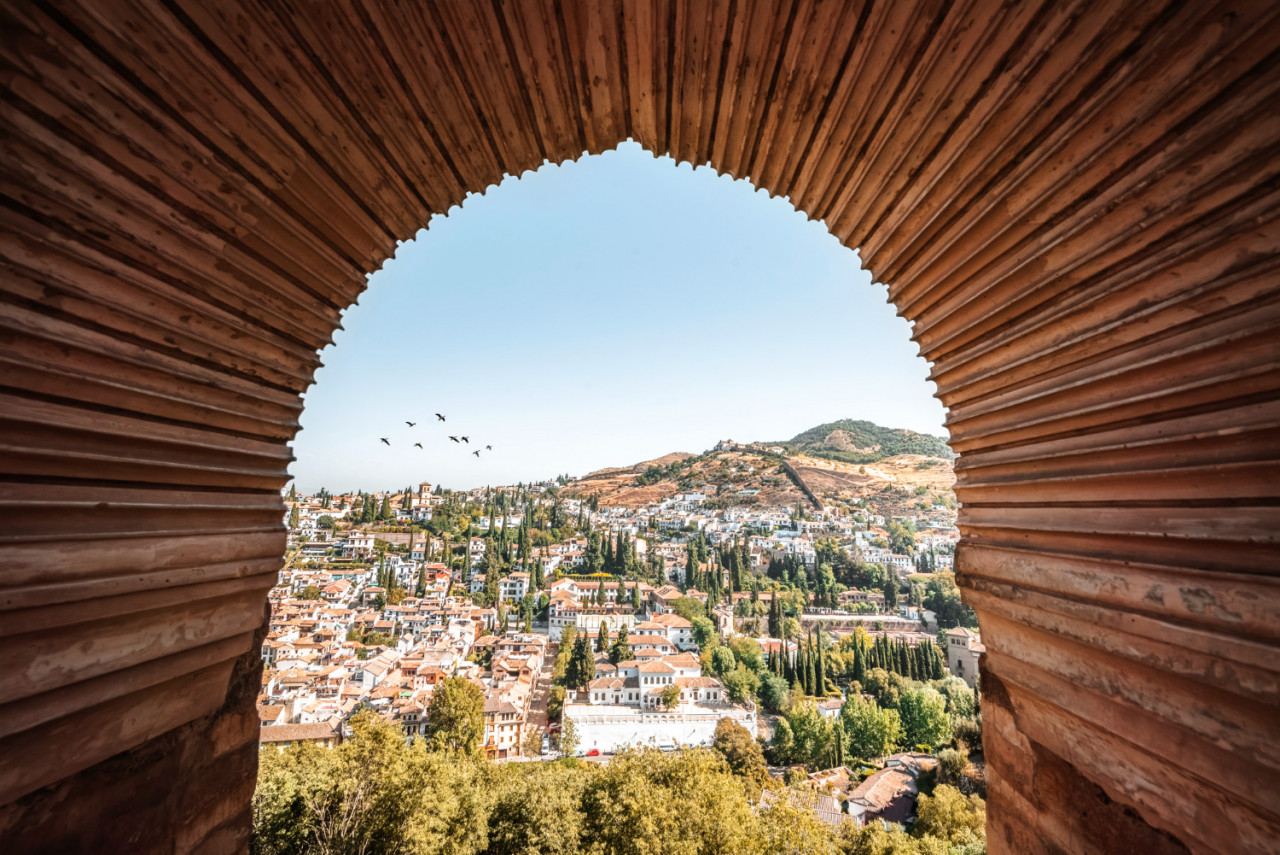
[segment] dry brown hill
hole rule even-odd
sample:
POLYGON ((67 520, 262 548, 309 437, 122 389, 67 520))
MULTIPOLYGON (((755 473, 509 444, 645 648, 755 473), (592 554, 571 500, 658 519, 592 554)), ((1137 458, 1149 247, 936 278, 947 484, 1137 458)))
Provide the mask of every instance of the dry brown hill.
POLYGON ((709 495, 712 507, 797 505, 806 501, 782 465, 784 458, 823 503, 864 499, 876 513, 894 515, 905 513, 910 507, 922 501, 933 502, 949 496, 955 478, 950 460, 918 454, 895 455, 873 463, 854 464, 802 455, 787 458, 743 448, 735 451, 710 451, 701 455, 671 454, 631 466, 602 469, 567 484, 569 494, 584 497, 598 495, 601 506, 641 506, 696 489, 709 495))

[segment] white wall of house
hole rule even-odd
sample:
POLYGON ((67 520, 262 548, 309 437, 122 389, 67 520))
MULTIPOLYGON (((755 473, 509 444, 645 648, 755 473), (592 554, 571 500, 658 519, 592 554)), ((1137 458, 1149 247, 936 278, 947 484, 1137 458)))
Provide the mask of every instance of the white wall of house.
POLYGON ((594 748, 604 753, 613 753, 625 746, 680 744, 684 746, 710 746, 718 720, 727 715, 754 733, 756 728, 755 713, 735 709, 725 714, 635 713, 631 715, 619 714, 616 707, 602 709, 585 705, 571 704, 566 706, 566 713, 573 721, 579 744, 578 752, 582 754, 594 748))

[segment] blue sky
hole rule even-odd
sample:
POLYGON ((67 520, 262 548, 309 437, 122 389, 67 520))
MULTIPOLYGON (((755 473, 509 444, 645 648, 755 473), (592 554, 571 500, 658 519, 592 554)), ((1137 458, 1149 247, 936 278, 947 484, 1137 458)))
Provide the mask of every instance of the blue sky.
POLYGON ((507 179, 430 222, 370 279, 369 289, 347 313, 307 398, 291 471, 304 491, 396 488, 426 480, 455 489, 532 480, 639 462, 673 451, 701 452, 720 439, 780 440, 826 421, 852 417, 944 436, 943 413, 908 329, 851 251, 785 201, 704 168, 692 169, 628 143, 614 151, 507 179), (471 449, 449 442, 447 434, 469 434, 471 449), (487 443, 495 449, 476 458, 467 452, 487 443))

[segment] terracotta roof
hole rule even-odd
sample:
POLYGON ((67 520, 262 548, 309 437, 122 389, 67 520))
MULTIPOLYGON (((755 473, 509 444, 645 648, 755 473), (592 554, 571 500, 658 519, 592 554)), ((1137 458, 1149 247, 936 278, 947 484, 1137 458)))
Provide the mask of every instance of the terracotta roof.
POLYGON ((284 705, 259 705, 258 710, 261 722, 275 722, 284 711, 284 705))
POLYGON ((639 672, 648 674, 661 673, 671 673, 675 671, 675 668, 663 661, 657 660, 658 661, 644 662, 640 663, 637 667, 639 672))
POLYGON ((888 821, 899 822, 909 816, 914 807, 914 802, 917 791, 914 777, 902 767, 889 767, 874 773, 849 794, 848 798, 862 803, 888 821))
POLYGON ((260 743, 288 742, 306 740, 318 740, 332 738, 338 735, 339 719, 332 719, 328 721, 308 724, 263 725, 260 731, 260 743))
POLYGON ((588 690, 622 688, 627 684, 624 678, 606 676, 598 678, 589 682, 587 685, 588 690))
POLYGON ((766 789, 761 794, 760 805, 765 808, 783 798, 787 799, 794 807, 810 809, 822 821, 838 828, 842 823, 852 818, 841 812, 839 802, 832 796, 819 794, 815 798, 808 794, 789 789, 781 792, 766 789))

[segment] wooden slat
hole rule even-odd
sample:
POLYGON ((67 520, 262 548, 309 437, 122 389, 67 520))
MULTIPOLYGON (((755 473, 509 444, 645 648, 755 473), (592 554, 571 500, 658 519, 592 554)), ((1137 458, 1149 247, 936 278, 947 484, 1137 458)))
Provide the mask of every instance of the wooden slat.
MULTIPOLYGON (((1280 777, 1280 663, 1280 456, 1280 5, 1244 2, 915 0, 899 3, 751 0, 331 2, 294 9, 261 0, 0 4, 4 173, 0 180, 0 646, 12 654, 0 718, 9 728, 0 804, 216 711, 235 661, 243 661, 284 543, 281 501, 301 399, 345 310, 403 237, 506 176, 607 149, 627 138, 784 195, 854 249, 909 321, 947 411, 961 503, 958 580, 981 620, 988 649, 991 852, 1106 851, 1107 841, 1071 803, 1100 791, 1092 816, 1197 851, 1265 852, 1277 812, 1272 791, 1240 781, 1280 777), (1051 796, 1066 768, 1085 782, 1059 805, 1051 796), (1211 758, 1246 753, 1237 768, 1215 772, 1211 758), (77 634, 98 652, 77 662, 77 634)), ((213 840, 228 807, 189 805, 191 841, 213 840)), ((252 736, 236 718, 237 750, 252 751, 252 736)), ((251 760, 218 768, 239 775, 251 760)))

